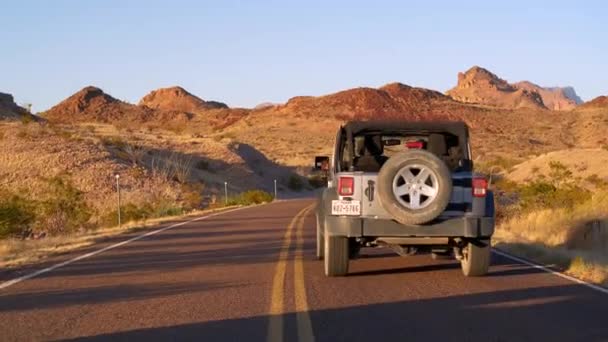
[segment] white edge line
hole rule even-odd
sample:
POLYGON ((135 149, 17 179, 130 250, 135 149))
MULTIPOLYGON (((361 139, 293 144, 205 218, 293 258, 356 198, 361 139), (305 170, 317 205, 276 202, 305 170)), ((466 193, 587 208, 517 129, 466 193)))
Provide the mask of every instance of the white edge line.
POLYGON ((49 272, 73 263, 96 255, 107 251, 127 244, 131 242, 136 241, 145 237, 151 236, 167 230, 193 222, 200 221, 211 217, 228 213, 252 207, 253 206, 247 206, 245 207, 236 208, 211 214, 175 224, 145 233, 115 244, 103 248, 98 250, 87 253, 43 269, 2 283, 0 283, 0 290, 4 289, 16 284, 49 272))
POLYGON ((608 294, 608 289, 598 285, 592 284, 582 280, 565 274, 551 269, 545 266, 538 264, 532 262, 507 253, 501 250, 495 248, 491 248, 494 253, 507 258, 543 271, 570 281, 587 287, 605 294, 608 294))

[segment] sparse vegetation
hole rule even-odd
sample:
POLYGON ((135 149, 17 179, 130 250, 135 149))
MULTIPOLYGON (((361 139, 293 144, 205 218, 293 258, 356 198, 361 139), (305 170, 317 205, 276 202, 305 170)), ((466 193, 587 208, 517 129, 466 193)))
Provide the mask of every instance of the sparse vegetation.
POLYGON ((13 237, 22 237, 27 234, 34 219, 34 211, 35 205, 31 202, 17 195, 8 193, 4 191, 0 193, 0 238, 13 237))
POLYGON ((28 113, 28 114, 21 115, 21 122, 23 125, 27 125, 33 122, 34 120, 31 114, 28 113))
POLYGON ((260 190, 251 190, 242 193, 235 197, 228 199, 228 205, 248 205, 266 203, 271 202, 274 198, 270 193, 260 190))
POLYGON ((108 147, 114 147, 122 150, 127 146, 127 142, 121 138, 116 136, 105 136, 100 138, 101 143, 105 146, 108 147))
POLYGON ((84 194, 72 184, 72 182, 64 177, 54 177, 49 180, 49 193, 48 197, 39 203, 39 211, 37 223, 35 227, 36 232, 53 235, 69 232, 86 227, 88 222, 92 215, 92 210, 84 201, 84 194))
POLYGON ((46 196, 40 199, 29 199, 21 195, 14 194, 5 190, 0 193, 0 237, 25 237, 31 235, 37 236, 54 235, 71 232, 77 229, 87 227, 92 214, 92 209, 85 203, 82 192, 75 188, 71 182, 63 177, 55 177, 48 180, 46 196))
POLYGON ((608 187, 608 182, 607 180, 600 177, 596 174, 593 174, 586 177, 586 181, 588 182, 597 188, 604 188, 608 187))
POLYGON ((291 174, 293 175, 290 175, 287 181, 287 186, 290 190, 295 191, 302 191, 304 186, 304 184, 301 177, 300 176, 296 174, 291 174))
POLYGON ((308 182, 311 187, 315 188, 319 188, 323 187, 327 185, 327 179, 326 177, 321 175, 316 174, 308 177, 308 182))
POLYGON ((151 164, 151 169, 153 174, 166 180, 175 180, 183 184, 188 182, 190 176, 192 164, 192 157, 188 156, 184 156, 174 152, 167 157, 159 156, 153 158, 151 164))
POLYGON ((126 157, 126 159, 130 161, 134 167, 140 165, 142 165, 144 156, 146 155, 146 150, 143 146, 134 144, 125 144, 122 150, 123 150, 126 157))
MULTIPOLYGON (((519 184, 506 180, 495 183, 495 187, 504 192, 503 198, 513 194, 517 200, 510 204, 499 206, 499 215, 501 219, 495 237, 499 247, 540 262, 553 264, 563 268, 573 275, 600 283, 608 281, 608 255, 606 251, 608 246, 608 230, 590 234, 589 225, 597 223, 602 227, 608 228, 608 192, 602 190, 594 193, 583 187, 573 176, 572 170, 561 162, 552 161, 548 163, 549 171, 547 175, 537 174, 535 180, 524 184, 519 184)), ((586 178, 589 183, 601 184, 601 179, 595 175, 586 178)))
POLYGON ((195 166, 196 166, 196 168, 200 170, 204 170, 209 171, 210 169, 210 165, 208 161, 202 159, 198 161, 195 166))

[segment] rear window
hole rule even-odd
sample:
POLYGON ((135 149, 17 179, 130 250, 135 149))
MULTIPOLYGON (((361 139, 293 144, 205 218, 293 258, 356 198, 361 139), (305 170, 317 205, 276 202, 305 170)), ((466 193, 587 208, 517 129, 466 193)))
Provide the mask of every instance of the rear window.
POLYGON ((360 157, 364 154, 369 154, 381 156, 389 158, 400 152, 410 149, 424 149, 434 154, 443 160, 452 171, 456 170, 460 168, 460 160, 466 159, 466 155, 467 147, 461 145, 457 136, 447 133, 431 133, 427 134, 392 134, 388 135, 368 134, 359 135, 354 137, 354 150, 355 158, 360 157), (372 135, 377 142, 381 141, 382 147, 371 152, 366 148, 365 139, 369 139, 372 135))

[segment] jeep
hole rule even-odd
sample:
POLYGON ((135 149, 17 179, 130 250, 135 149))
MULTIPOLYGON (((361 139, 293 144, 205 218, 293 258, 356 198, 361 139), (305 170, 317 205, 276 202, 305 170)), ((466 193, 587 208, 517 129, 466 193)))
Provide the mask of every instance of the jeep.
POLYGON ((324 260, 325 276, 345 276, 348 272, 350 259, 356 258, 362 248, 387 247, 403 256, 426 252, 437 258, 455 258, 460 261, 463 274, 467 276, 481 276, 487 274, 490 263, 491 241, 495 219, 493 192, 488 191, 488 181, 481 175, 474 173, 467 125, 461 122, 351 121, 339 128, 332 157, 317 157, 316 166, 325 165, 328 179, 327 186, 319 195, 316 212, 317 228, 317 257, 324 260))

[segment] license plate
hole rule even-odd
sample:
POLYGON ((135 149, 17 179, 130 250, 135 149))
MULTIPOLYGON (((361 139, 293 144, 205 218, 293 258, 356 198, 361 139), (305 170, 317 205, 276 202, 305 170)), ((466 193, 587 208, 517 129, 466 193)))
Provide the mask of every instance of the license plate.
POLYGON ((360 215, 361 210, 360 201, 335 200, 332 200, 332 215, 360 215))

